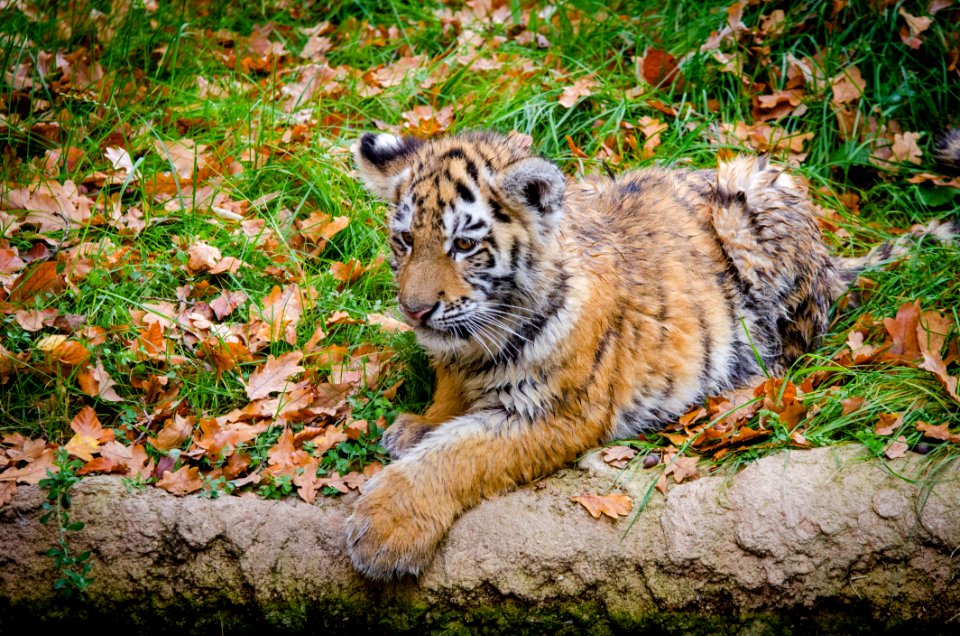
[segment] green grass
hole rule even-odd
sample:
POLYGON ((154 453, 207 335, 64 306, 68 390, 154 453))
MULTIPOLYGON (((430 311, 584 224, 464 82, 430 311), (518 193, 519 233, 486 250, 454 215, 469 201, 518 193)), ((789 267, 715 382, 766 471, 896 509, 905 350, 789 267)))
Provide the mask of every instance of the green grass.
MULTIPOLYGON (((530 133, 538 150, 572 174, 601 172, 605 162, 596 158, 606 139, 623 158, 616 171, 650 164, 714 166, 718 148, 713 135, 719 123, 752 122, 751 97, 785 88, 790 58, 808 58, 826 82, 804 88, 805 113, 776 122, 790 132, 813 133, 798 171, 819 191, 822 205, 841 214, 842 234, 828 237, 839 253, 859 253, 915 222, 957 214, 960 190, 905 182, 915 172, 932 170, 932 138, 947 114, 960 112, 960 84, 946 54, 959 46, 946 11, 936 17, 917 51, 901 42, 899 8, 924 16, 924 3, 906 2, 875 9, 876 2, 853 0, 836 16, 831 2, 765 3, 743 9, 747 31, 739 42, 727 41, 718 50, 742 60, 743 75, 726 72, 702 44, 726 23, 728 2, 558 2, 552 15, 538 15, 547 5, 507 2, 500 23, 480 20, 470 26, 463 4, 438 5, 361 0, 274 7, 267 3, 162 3, 151 13, 135 2, 126 14, 115 15, 105 2, 35 3, 32 13, 9 7, 0 12, 0 66, 12 72, 21 67, 30 83, 0 80, 0 175, 8 191, 47 179, 78 182, 111 166, 102 153, 107 146, 125 145, 143 177, 137 182, 85 189, 95 203, 93 219, 60 232, 39 233, 28 227, 0 233, 22 254, 44 243, 63 267, 81 243, 90 245, 90 272, 61 293, 36 297, 34 308, 84 316, 77 328, 101 327, 107 341, 92 345, 84 331, 76 335, 116 382, 121 403, 90 397, 79 389, 76 368, 50 367, 38 345, 42 337, 67 330, 52 326, 30 334, 16 322, 12 306, 0 303, 0 344, 20 361, 0 387, 0 434, 18 432, 63 444, 72 434, 67 425, 84 405, 94 406, 102 422, 136 441, 155 434, 163 423, 141 383, 154 376, 178 391, 179 414, 215 418, 247 403, 242 382, 265 358, 301 348, 334 311, 358 318, 393 310, 395 289, 385 265, 340 291, 329 266, 354 257, 365 263, 384 253, 384 206, 370 199, 351 173, 348 145, 363 131, 403 124, 402 114, 418 105, 454 108, 452 131, 481 128, 530 133), (241 323, 274 286, 294 282, 317 291, 317 302, 297 324, 294 343, 275 342, 219 377, 192 340, 180 339, 169 352, 183 360, 139 360, 130 350, 132 313, 160 302, 177 302, 177 288, 209 288, 197 300, 210 301, 223 291, 243 291, 249 299, 225 323, 241 323), (921 132, 922 165, 876 167, 867 140, 844 140, 830 102, 829 79, 853 63, 861 70, 867 89, 854 105, 862 115, 857 129, 897 122, 904 131, 921 132), (336 69, 338 88, 284 108, 307 63, 296 55, 309 40, 302 29, 328 20, 331 48, 318 63, 336 69), (155 143, 187 137, 208 147, 211 165, 200 181, 170 182, 171 158, 155 151, 155 143), (315 212, 349 216, 350 224, 317 255, 301 243, 295 223, 315 212), (250 265, 231 275, 190 274, 186 247, 199 239, 250 265), (645 88, 636 67, 648 49, 664 50, 681 60, 681 82, 645 88), (245 217, 264 222, 259 234, 194 203, 204 189, 237 205, 276 195, 245 217), (628 145, 624 126, 648 115, 667 125, 652 158, 644 160, 628 145), (410 55, 423 56, 419 68, 376 94, 364 96, 365 74, 410 55), (84 88, 66 80, 54 61, 57 50, 101 65, 105 79, 84 88), (287 51, 260 64, 244 62, 251 33, 270 24, 266 39, 287 51), (477 33, 476 59, 496 60, 498 69, 472 71, 458 60, 466 27, 477 33), (104 220, 113 209, 142 211, 146 228, 134 237, 104 220), (569 110, 558 102, 564 88, 586 75, 598 82, 591 95, 569 110), (72 147, 83 152, 76 162, 44 177, 41 163, 48 150, 72 147), (760 34, 761 17, 784 11, 782 34, 760 34), (521 15, 548 45, 517 42, 521 15), (859 194, 861 214, 844 211, 834 194, 859 194), (154 198, 154 188, 165 183, 167 194, 187 202, 183 210, 154 198), (647 102, 651 99, 682 106, 677 117, 666 117, 647 102), (576 158, 568 138, 590 158, 576 158)), ((960 425, 957 409, 930 373, 905 366, 839 370, 838 389, 816 390, 805 398, 820 409, 804 428, 812 446, 855 440, 881 455, 886 442, 872 432, 877 413, 908 411, 907 419, 960 425), (842 398, 865 396, 870 407, 841 418, 842 398)), ((839 313, 822 349, 802 360, 790 374, 796 384, 830 362, 858 315, 892 316, 903 302, 921 299, 923 306, 955 314, 960 298, 958 249, 923 244, 898 267, 868 274, 877 282, 867 303, 839 313)), ((358 391, 351 401, 352 418, 371 421, 424 407, 430 392, 430 370, 410 334, 392 334, 363 324, 330 326, 323 344, 395 350, 395 362, 376 386, 358 391), (385 399, 382 392, 403 378, 396 400, 385 399)), ((385 458, 374 433, 324 454, 323 469, 345 472, 385 458)), ((789 433, 730 454, 736 463, 790 444, 789 433)), ((275 428, 248 447, 255 462, 262 462, 280 432, 275 428)), ((636 442, 646 453, 665 444, 664 438, 636 442)), ((913 448, 922 441, 912 428, 906 437, 913 448)), ((327 370, 307 363, 319 382, 327 370)))

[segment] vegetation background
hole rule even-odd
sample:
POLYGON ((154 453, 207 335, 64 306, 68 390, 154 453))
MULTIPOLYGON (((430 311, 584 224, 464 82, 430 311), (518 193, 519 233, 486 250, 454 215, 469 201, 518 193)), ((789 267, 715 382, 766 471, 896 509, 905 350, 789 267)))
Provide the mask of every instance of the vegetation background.
MULTIPOLYGON (((922 222, 957 216, 960 182, 935 162, 936 135, 960 121, 960 5, 953 1, 899 2, 893 0, 548 2, 489 0, 413 3, 390 0, 335 2, 181 2, 82 0, 60 2, 5 0, 0 8, 0 506, 14 497, 17 484, 45 482, 61 527, 70 527, 58 503, 76 475, 116 472, 131 485, 213 497, 250 489, 265 497, 335 495, 358 487, 387 460, 378 437, 398 411, 422 408, 430 396, 430 371, 411 334, 394 316, 394 288, 385 259, 384 206, 364 193, 352 172, 349 145, 365 130, 427 136, 478 128, 521 132, 573 177, 652 165, 707 167, 734 152, 767 152, 793 165, 817 203, 821 227, 837 253, 856 256, 922 222)), ((957 457, 960 440, 957 387, 960 249, 922 239, 902 258, 864 274, 838 308, 823 347, 799 361, 787 376, 700 404, 661 434, 622 442, 604 455, 613 465, 660 470, 659 488, 780 449, 856 441, 878 455, 927 454, 932 474, 957 457)))

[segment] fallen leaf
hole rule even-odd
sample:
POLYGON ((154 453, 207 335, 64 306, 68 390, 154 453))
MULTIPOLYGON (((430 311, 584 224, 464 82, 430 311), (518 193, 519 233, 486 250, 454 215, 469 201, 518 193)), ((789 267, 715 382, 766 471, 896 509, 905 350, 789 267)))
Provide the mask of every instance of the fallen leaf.
POLYGON ((298 364, 303 359, 303 353, 299 351, 293 351, 275 358, 270 354, 266 363, 254 369, 245 385, 245 389, 248 399, 255 400, 267 396, 271 393, 285 390, 290 381, 290 377, 306 370, 298 364))
POLYGON ((841 416, 845 416, 860 409, 863 405, 866 399, 862 397, 849 397, 841 400, 842 408, 841 416))
POLYGON ((16 482, 12 481, 7 482, 0 482, 0 508, 2 508, 5 504, 10 502, 16 493, 17 489, 16 482))
POLYGON ((185 465, 175 472, 164 471, 162 476, 155 485, 175 495, 182 496, 199 490, 203 487, 203 483, 199 475, 199 468, 185 465))
POLYGON ((618 445, 604 449, 603 454, 603 460, 607 463, 617 468, 622 468, 626 466, 633 457, 637 455, 637 450, 628 446, 618 445))
POLYGON ((150 443, 156 450, 167 451, 179 447, 193 434, 194 422, 193 417, 183 417, 178 414, 174 414, 173 417, 168 418, 159 433, 154 437, 149 438, 150 443))
POLYGON ((92 461, 94 453, 98 453, 100 445, 97 439, 88 435, 75 434, 63 448, 72 456, 82 459, 86 462, 92 461))
POLYGON ((70 428, 78 435, 85 435, 93 438, 100 443, 116 440, 116 436, 113 429, 104 429, 101 424, 93 408, 86 406, 71 420, 70 428))
POLYGON ((223 259, 222 254, 219 249, 202 241, 197 241, 189 246, 187 250, 188 258, 187 268, 189 273, 194 274, 212 269, 218 263, 223 259))
POLYGON ((64 283, 61 277, 57 274, 55 261, 44 261, 30 266, 17 277, 11 286, 8 301, 15 305, 27 303, 39 295, 49 292, 54 293, 63 289, 64 283))
POLYGON ((54 449, 50 448, 44 448, 39 456, 22 468, 8 468, 0 474, 0 482, 14 481, 20 483, 32 485, 37 485, 42 479, 46 478, 48 470, 56 474, 59 469, 55 462, 55 456, 54 449))
POLYGON ((582 77, 574 81, 572 85, 565 87, 559 99, 559 103, 567 109, 571 109, 583 98, 590 96, 592 93, 591 89, 598 85, 596 81, 589 77, 582 77))
POLYGON ((904 457, 909 449, 909 446, 905 443, 907 439, 903 436, 899 436, 896 441, 892 442, 886 449, 884 453, 888 458, 893 459, 904 457))
POLYGON ((640 74, 647 83, 655 87, 672 82, 676 78, 678 71, 678 60, 672 55, 665 51, 654 49, 648 49, 640 62, 640 74))
POLYGON ((699 477, 699 472, 697 468, 698 458, 694 457, 680 456, 673 459, 667 466, 664 473, 665 476, 672 474, 676 483, 680 483, 689 478, 694 478, 699 477))
POLYGON ((904 418, 904 413, 897 414, 895 413, 880 413, 878 417, 878 422, 873 430, 876 435, 885 436, 890 435, 902 426, 904 418))
POLYGON ((78 476, 91 473, 108 473, 120 471, 125 471, 126 467, 118 464, 112 459, 100 456, 86 462, 77 472, 78 476))
POLYGON ((368 324, 379 326, 381 330, 392 333, 412 331, 413 328, 407 324, 390 316, 383 314, 374 312, 367 315, 366 320, 368 324))
POLYGON ((947 369, 946 364, 939 354, 934 355, 932 352, 923 352, 923 361, 918 367, 932 372, 937 378, 950 397, 956 402, 960 402, 960 397, 957 392, 958 382, 958 377, 949 375, 947 369))
POLYGON ((951 433, 947 424, 933 425, 919 420, 916 424, 916 429, 923 433, 924 437, 946 441, 955 442, 960 442, 960 434, 955 434, 951 433))
POLYGON ((912 132, 906 132, 904 133, 895 133, 892 146, 891 145, 892 160, 903 163, 912 163, 918 165, 922 163, 922 152, 918 144, 920 133, 912 132))
POLYGON ((884 318, 884 325, 892 342, 889 353, 902 356, 911 360, 921 357, 917 333, 920 315, 919 300, 912 303, 905 303, 899 308, 895 318, 884 318))
POLYGON ((603 515, 616 519, 629 513, 632 507, 632 501, 630 497, 621 493, 611 493, 606 495, 587 494, 571 497, 572 501, 581 504, 589 513, 593 517, 598 519, 603 515))
POLYGON ((101 361, 98 360, 96 366, 92 367, 88 365, 77 374, 78 383, 82 391, 86 394, 92 397, 97 397, 109 402, 118 402, 124 400, 116 392, 114 388, 116 384, 104 368, 101 361))
POLYGON ((866 83, 862 76, 858 67, 853 65, 836 75, 832 80, 832 89, 833 91, 832 102, 837 105, 855 101, 859 99, 866 87, 866 83))

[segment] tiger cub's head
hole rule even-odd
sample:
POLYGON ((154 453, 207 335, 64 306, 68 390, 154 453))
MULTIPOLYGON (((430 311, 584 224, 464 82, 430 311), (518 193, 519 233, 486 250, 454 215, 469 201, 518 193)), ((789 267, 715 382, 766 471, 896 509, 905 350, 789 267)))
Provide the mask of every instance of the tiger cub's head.
POLYGON ((435 352, 456 351, 471 345, 494 355, 507 334, 517 331, 536 309, 536 300, 545 296, 556 248, 556 231, 563 209, 565 178, 555 165, 530 153, 529 138, 488 133, 469 133, 427 141, 387 134, 364 134, 354 148, 359 173, 370 191, 392 204, 388 219, 393 266, 399 286, 399 306, 425 346, 435 352))

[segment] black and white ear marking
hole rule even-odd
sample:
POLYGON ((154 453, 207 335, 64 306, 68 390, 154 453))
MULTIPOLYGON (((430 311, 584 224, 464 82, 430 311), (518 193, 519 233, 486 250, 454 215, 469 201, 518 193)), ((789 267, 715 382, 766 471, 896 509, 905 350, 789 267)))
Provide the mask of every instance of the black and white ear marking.
POLYGON ((523 161, 510 168, 499 180, 499 185, 504 194, 516 205, 527 209, 543 219, 549 225, 553 225, 559 220, 563 210, 563 198, 566 186, 565 176, 552 162, 535 157, 523 161))
POLYGON ((390 134, 365 133, 354 147, 354 155, 358 170, 368 190, 386 200, 395 201, 397 194, 396 189, 404 177, 410 158, 421 145, 421 141, 412 137, 400 137, 390 134))

